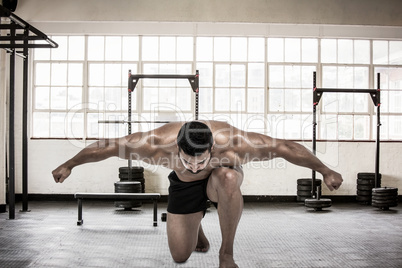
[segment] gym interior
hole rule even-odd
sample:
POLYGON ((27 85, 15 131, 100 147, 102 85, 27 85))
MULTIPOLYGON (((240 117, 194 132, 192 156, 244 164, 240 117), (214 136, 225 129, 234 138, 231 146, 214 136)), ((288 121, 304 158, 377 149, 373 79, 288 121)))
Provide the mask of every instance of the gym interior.
POLYGON ((187 0, 113 1, 98 0, 78 1, 15 0, 2 2, 0 32, 0 111, 0 267, 218 267, 221 235, 217 210, 212 204, 207 210, 202 225, 212 247, 205 253, 194 252, 185 263, 175 263, 170 255, 166 233, 166 215, 170 169, 144 161, 129 161, 114 157, 76 167, 63 184, 54 182, 52 171, 87 146, 99 140, 124 136, 131 133, 147 131, 175 121, 206 120, 225 121, 240 129, 298 142, 312 152, 326 165, 342 175, 343 182, 339 190, 329 191, 320 174, 278 158, 269 161, 251 162, 243 166, 244 180, 241 189, 244 200, 244 208, 234 242, 234 259, 239 267, 402 267, 402 217, 400 208, 402 181, 402 27, 402 2, 397 0, 307 0, 191 1, 187 0))

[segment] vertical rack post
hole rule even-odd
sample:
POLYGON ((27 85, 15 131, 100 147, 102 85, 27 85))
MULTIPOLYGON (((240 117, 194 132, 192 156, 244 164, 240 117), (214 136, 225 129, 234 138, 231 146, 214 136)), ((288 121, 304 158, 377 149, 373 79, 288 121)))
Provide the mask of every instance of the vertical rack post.
POLYGON ((22 193, 23 191, 22 200, 22 208, 21 212, 25 212, 29 211, 28 208, 28 128, 27 130, 28 122, 28 62, 28 40, 29 30, 24 28, 24 43, 23 54, 24 58, 23 59, 23 125, 22 148, 23 152, 22 157, 22 193))
MULTIPOLYGON (((128 135, 130 135, 132 131, 131 118, 132 120, 132 91, 130 87, 128 89, 128 135)), ((129 156, 128 163, 128 169, 129 167, 128 176, 128 181, 131 181, 132 179, 132 175, 131 170, 132 166, 132 162, 129 156)), ((131 74, 131 70, 129 70, 128 74, 128 78, 130 81, 131 74)), ((129 80, 129 84, 130 86, 130 82, 129 80)))
MULTIPOLYGON (((9 219, 15 219, 15 138, 14 131, 15 133, 14 124, 14 120, 15 88, 15 49, 10 49, 10 65, 9 98, 9 183, 8 181, 9 187, 9 193, 8 197, 9 205, 9 219)), ((15 29, 10 29, 10 37, 13 38, 15 37, 15 29)), ((15 40, 11 39, 11 44, 13 45, 15 44, 15 40)))
POLYGON ((379 178, 379 164, 380 144, 380 128, 381 124, 380 119, 380 104, 381 106, 380 99, 380 73, 378 73, 377 76, 377 103, 375 103, 377 106, 377 128, 376 147, 376 151, 375 170, 375 187, 377 188, 381 187, 381 184, 379 178))
MULTIPOLYGON (((315 101, 315 99, 313 96, 313 131, 312 136, 313 134, 312 140, 312 144, 313 154, 316 155, 316 128, 317 124, 316 117, 316 106, 318 105, 318 101, 315 101)), ((312 170, 312 198, 315 198, 316 196, 316 189, 315 184, 316 174, 315 170, 312 170)), ((314 92, 316 89, 316 72, 313 72, 313 95, 314 97, 314 92)))
MULTIPOLYGON (((199 110, 199 87, 198 87, 195 92, 195 120, 198 120, 199 110)), ((196 70, 196 79, 199 79, 199 72, 200 71, 196 70)))

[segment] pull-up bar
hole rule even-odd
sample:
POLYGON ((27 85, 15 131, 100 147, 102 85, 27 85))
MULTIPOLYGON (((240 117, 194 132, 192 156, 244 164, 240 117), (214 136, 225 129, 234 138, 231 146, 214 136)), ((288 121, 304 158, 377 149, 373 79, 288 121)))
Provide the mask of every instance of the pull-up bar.
MULTIPOLYGON (((380 119, 380 108, 381 104, 380 93, 380 73, 377 74, 377 89, 356 89, 334 88, 316 88, 316 72, 313 72, 313 150, 314 156, 316 153, 316 128, 317 124, 316 117, 316 108, 324 92, 333 93, 369 93, 374 104, 377 108, 377 128, 376 147, 375 170, 375 188, 380 187, 379 178, 379 164, 380 142, 380 128, 381 124, 380 119)), ((315 190, 315 171, 312 171, 312 193, 313 197, 316 195, 315 190)))
POLYGON ((179 75, 149 74, 130 74, 129 77, 128 86, 129 84, 129 90, 133 91, 138 83, 139 79, 145 78, 164 79, 188 79, 192 88, 195 93, 198 93, 199 87, 199 74, 198 70, 197 70, 195 75, 179 75))

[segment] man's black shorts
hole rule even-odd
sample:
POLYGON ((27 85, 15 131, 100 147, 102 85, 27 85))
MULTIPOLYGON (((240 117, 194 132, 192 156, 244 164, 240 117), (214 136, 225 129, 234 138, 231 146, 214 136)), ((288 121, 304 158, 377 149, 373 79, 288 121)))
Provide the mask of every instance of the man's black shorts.
POLYGON ((195 213, 201 211, 206 211, 207 207, 207 186, 209 178, 208 176, 206 179, 190 182, 184 182, 179 179, 174 170, 168 176, 170 182, 167 212, 175 214, 186 214, 195 213))

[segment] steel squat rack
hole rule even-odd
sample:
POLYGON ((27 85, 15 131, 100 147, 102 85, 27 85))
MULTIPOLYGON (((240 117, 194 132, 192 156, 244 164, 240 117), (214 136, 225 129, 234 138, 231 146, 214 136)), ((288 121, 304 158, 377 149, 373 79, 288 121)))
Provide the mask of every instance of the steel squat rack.
MULTIPOLYGON (((380 119, 380 104, 381 106, 380 98, 380 73, 377 74, 377 89, 359 89, 325 88, 316 88, 316 72, 313 72, 313 140, 312 138, 313 153, 315 156, 316 152, 316 125, 317 127, 316 110, 317 106, 319 103, 324 92, 331 93, 369 93, 374 104, 377 108, 377 126, 376 145, 375 168, 375 188, 380 187, 379 174, 379 165, 380 143, 380 128, 381 124, 380 119)), ((312 174, 312 198, 317 198, 315 197, 320 194, 316 192, 315 185, 316 173, 313 169, 312 174)))
POLYGON ((0 29, 2 32, 0 38, 0 48, 5 49, 9 55, 10 60, 9 75, 9 142, 8 146, 9 158, 8 168, 9 174, 8 191, 9 213, 9 219, 15 219, 15 135, 14 131, 15 89, 15 56, 20 56, 23 60, 23 82, 22 86, 23 96, 23 112, 22 129, 23 133, 22 142, 22 189, 23 193, 22 198, 22 208, 21 212, 28 212, 28 133, 27 128, 28 124, 27 120, 28 116, 28 63, 29 49, 42 48, 57 48, 58 44, 49 38, 42 32, 31 25, 13 13, 8 9, 0 5, 0 17, 5 18, 1 20, 0 29))
MULTIPOLYGON (((186 79, 188 80, 195 95, 195 111, 194 115, 196 120, 198 120, 199 108, 199 72, 197 69, 195 74, 186 75, 174 74, 132 74, 130 69, 128 75, 128 120, 99 120, 98 123, 104 123, 121 124, 128 123, 128 136, 132 131, 131 127, 132 123, 168 123, 171 121, 137 121, 132 120, 132 93, 140 79, 186 79)), ((128 166, 131 170, 132 164, 131 160, 128 160, 128 166)), ((128 171, 128 180, 131 180, 132 173, 128 171)))

